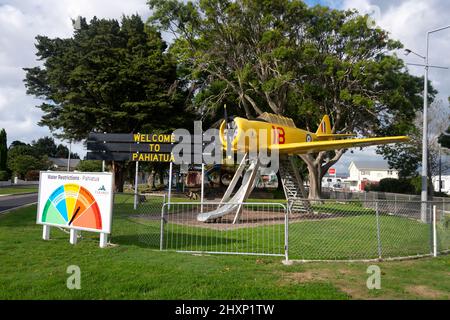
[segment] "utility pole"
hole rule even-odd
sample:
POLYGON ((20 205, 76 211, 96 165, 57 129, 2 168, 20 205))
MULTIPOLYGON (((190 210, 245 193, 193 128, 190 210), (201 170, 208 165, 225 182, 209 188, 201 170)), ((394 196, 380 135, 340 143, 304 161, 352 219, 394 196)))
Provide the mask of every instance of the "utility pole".
POLYGON ((427 55, 423 56, 409 49, 404 50, 406 55, 412 53, 424 59, 424 65, 416 64, 411 64, 409 65, 423 66, 425 69, 424 79, 423 112, 423 124, 422 147, 422 165, 421 182, 422 186, 421 193, 421 222, 427 222, 427 212, 428 190, 428 121, 428 88, 429 68, 449 69, 448 68, 436 66, 429 65, 429 47, 430 35, 437 32, 447 29, 450 29, 450 25, 430 31, 427 32, 426 37, 426 54, 427 55))

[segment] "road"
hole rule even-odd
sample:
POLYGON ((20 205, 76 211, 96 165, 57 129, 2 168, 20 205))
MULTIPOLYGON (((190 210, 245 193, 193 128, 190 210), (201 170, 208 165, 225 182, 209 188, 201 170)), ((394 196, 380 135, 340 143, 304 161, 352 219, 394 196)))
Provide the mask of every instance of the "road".
POLYGON ((37 202, 38 195, 37 193, 34 193, 30 194, 14 195, 4 196, 0 196, 0 213, 1 213, 10 209, 37 202))

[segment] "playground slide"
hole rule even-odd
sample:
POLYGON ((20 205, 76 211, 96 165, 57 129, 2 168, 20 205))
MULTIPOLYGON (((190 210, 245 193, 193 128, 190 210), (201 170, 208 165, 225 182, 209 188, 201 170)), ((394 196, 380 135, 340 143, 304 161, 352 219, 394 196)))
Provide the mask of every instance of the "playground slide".
MULTIPOLYGON (((242 184, 234 196, 230 199, 222 199, 223 205, 220 205, 216 210, 200 214, 196 217, 198 221, 205 222, 219 218, 230 213, 237 212, 233 223, 235 223, 241 210, 242 203, 249 195, 254 187, 255 183, 255 178, 258 171, 259 165, 259 160, 250 160, 250 164, 248 168, 243 177, 242 184)), ((233 179, 238 178, 236 175, 240 176, 243 170, 243 167, 238 169, 233 179)), ((231 182, 229 187, 234 188, 231 182)), ((229 193, 227 189, 228 194, 232 192, 232 189, 229 193)))

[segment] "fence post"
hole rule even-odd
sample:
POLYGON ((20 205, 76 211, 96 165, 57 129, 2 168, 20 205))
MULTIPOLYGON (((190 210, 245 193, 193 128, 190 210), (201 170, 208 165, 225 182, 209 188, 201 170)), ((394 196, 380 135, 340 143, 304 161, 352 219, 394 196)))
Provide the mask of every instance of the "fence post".
POLYGON ((168 185, 169 183, 168 190, 168 206, 170 210, 171 194, 172 184, 173 166, 173 162, 170 162, 169 173, 169 178, 168 185))
POLYGON ((437 257, 437 237, 436 220, 436 205, 433 205, 433 214, 432 218, 433 232, 433 256, 436 257, 437 257))
POLYGON ((204 182, 205 166, 204 161, 202 161, 201 168, 201 213, 203 213, 204 201, 204 182))
POLYGON ((160 234, 160 251, 164 250, 163 249, 164 230, 164 216, 165 204, 163 204, 161 212, 161 217, 160 234))
POLYGON ((288 207, 285 207, 285 258, 286 264, 289 260, 288 252, 289 244, 289 208, 289 204, 288 202, 288 207))
POLYGON ((398 214, 397 205, 397 196, 395 193, 394 198, 394 211, 396 215, 398 214))
POLYGON ((136 161, 135 166, 135 179, 134 202, 134 210, 138 209, 137 208, 137 204, 139 199, 138 198, 138 179, 139 165, 139 161, 136 161))
POLYGON ((379 259, 382 259, 382 247, 380 233, 380 227, 379 214, 378 201, 375 203, 376 207, 376 215, 377 231, 377 235, 378 253, 379 259))

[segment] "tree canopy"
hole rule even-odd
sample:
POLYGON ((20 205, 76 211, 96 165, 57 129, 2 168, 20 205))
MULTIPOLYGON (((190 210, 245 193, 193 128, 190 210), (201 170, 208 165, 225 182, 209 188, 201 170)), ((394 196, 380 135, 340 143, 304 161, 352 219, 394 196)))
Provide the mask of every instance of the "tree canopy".
POLYGON ((182 108, 183 94, 177 81, 175 60, 165 52, 166 46, 159 33, 153 28, 147 27, 138 15, 124 16, 121 21, 94 18, 88 23, 83 18, 79 29, 75 30, 72 38, 64 39, 57 38, 53 39, 43 36, 36 36, 37 57, 42 61, 42 67, 25 68, 27 93, 45 100, 39 107, 44 113, 39 125, 47 126, 61 137, 79 140, 85 139, 90 131, 111 132, 134 132, 158 129, 166 130, 181 120, 180 108, 182 108))
POLYGON ((8 152, 8 157, 7 164, 9 169, 14 175, 19 177, 20 179, 24 179, 28 172, 36 170, 47 170, 50 166, 47 155, 40 154, 38 150, 33 147, 32 145, 21 142, 16 142, 14 145, 10 145, 8 152))
MULTIPOLYGON (((45 155, 49 157, 60 158, 67 158, 69 154, 69 150, 66 145, 60 144, 57 145, 52 137, 44 137, 37 140, 31 143, 35 153, 41 156, 45 155)), ((71 152, 71 159, 79 159, 78 154, 71 152)))
MULTIPOLYGON (((150 21, 164 30, 171 31, 176 38, 170 50, 178 58, 195 94, 194 101, 196 106, 213 114, 221 114, 221 105, 232 100, 236 109, 250 118, 267 111, 292 117, 298 126, 315 131, 323 115, 329 114, 333 124, 332 133, 339 133, 351 131, 363 135, 386 134, 392 135, 408 132, 417 109, 421 107, 423 80, 408 73, 402 60, 392 52, 402 47, 401 43, 390 39, 386 31, 368 26, 368 17, 359 15, 355 10, 337 10, 321 6, 310 7, 300 0, 259 1, 255 0, 219 0, 188 2, 173 0, 149 0, 149 5, 153 12, 150 21)), ((321 179, 328 169, 340 159, 345 150, 300 156, 308 167, 311 197, 319 197, 321 179)), ((429 95, 431 100, 435 92, 432 88, 429 95)))
MULTIPOLYGON (((79 28, 74 31, 73 37, 65 39, 36 36, 36 55, 43 65, 25 69, 27 93, 43 99, 43 103, 38 106, 44 113, 38 125, 47 126, 57 136, 68 139, 81 140, 86 139, 89 132, 127 133, 134 132, 170 132, 191 122, 190 113, 185 110, 186 91, 184 82, 177 77, 177 62, 166 50, 167 46, 156 29, 145 25, 138 15, 122 16, 122 21, 93 18, 89 23, 82 18, 79 28)), ((117 190, 122 190, 123 180, 122 165, 116 163, 115 168, 117 190)))

